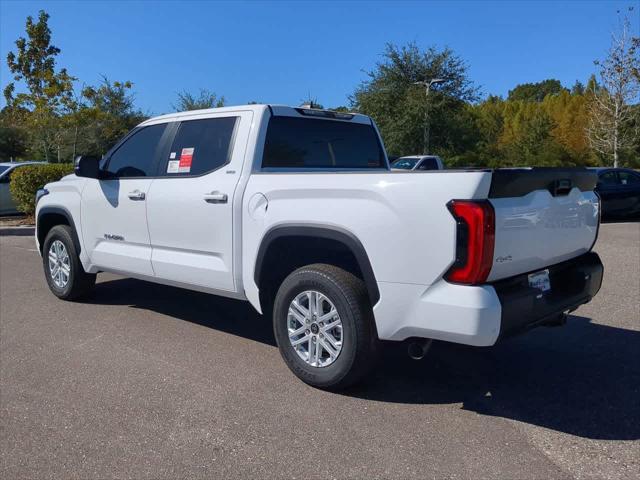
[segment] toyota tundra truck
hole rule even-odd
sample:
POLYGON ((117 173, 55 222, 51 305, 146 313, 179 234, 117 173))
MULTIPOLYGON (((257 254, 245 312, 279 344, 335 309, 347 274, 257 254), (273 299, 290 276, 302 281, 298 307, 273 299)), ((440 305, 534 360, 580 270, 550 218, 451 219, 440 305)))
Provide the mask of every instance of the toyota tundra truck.
POLYGON ((360 114, 271 105, 251 105, 168 114, 142 122, 103 157, 79 157, 74 173, 38 191, 36 240, 49 288, 56 297, 73 301, 87 294, 101 271, 247 301, 272 322, 277 345, 288 368, 303 381, 318 388, 340 390, 360 380, 373 366, 382 341, 407 341, 416 357, 434 340, 489 347, 503 338, 535 326, 561 324, 569 313, 592 299, 602 285, 603 265, 592 249, 598 235, 600 204, 594 190, 596 174, 586 169, 553 169, 547 168, 440 170, 417 172, 391 171, 379 132, 371 118, 360 114))

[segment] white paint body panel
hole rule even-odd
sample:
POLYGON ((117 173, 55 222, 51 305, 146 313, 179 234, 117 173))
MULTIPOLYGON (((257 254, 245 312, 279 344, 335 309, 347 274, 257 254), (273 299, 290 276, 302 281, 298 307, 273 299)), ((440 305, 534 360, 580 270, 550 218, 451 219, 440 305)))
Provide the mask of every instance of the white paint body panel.
POLYGON ((434 171, 422 173, 387 172, 381 173, 267 173, 251 175, 245 191, 243 213, 242 259, 245 293, 254 306, 258 307, 258 289, 253 279, 257 253, 263 237, 271 228, 288 225, 308 225, 337 227, 350 233, 361 242, 368 256, 377 281, 429 286, 444 274, 455 258, 455 222, 445 205, 452 198, 484 198, 488 192, 491 174, 487 172, 458 172, 446 173, 434 171), (255 219, 249 213, 249 200, 258 192, 268 200, 268 208, 264 216, 255 219), (443 181, 452 178, 456 181, 443 181))
POLYGON ((494 288, 490 286, 466 286, 450 284, 442 279, 429 286, 396 283, 378 282, 381 298, 374 308, 374 312, 379 337, 388 340, 402 340, 412 337, 429 338, 476 346, 488 346, 494 344, 500 332, 501 306, 494 288))
MULTIPOLYGON (((147 198, 147 214, 152 252, 151 261, 155 275, 163 279, 220 290, 236 291, 233 270, 233 199, 241 175, 253 113, 249 111, 233 114, 239 117, 235 134, 235 147, 232 152, 229 163, 210 173, 195 177, 158 178, 154 180, 147 198), (204 196, 212 192, 218 192, 227 196, 228 200, 224 203, 207 203, 204 196)), ((220 114, 210 118, 225 117, 229 114, 220 114)))
POLYGON ((597 196, 593 191, 583 192, 574 187, 568 195, 554 197, 546 190, 538 190, 517 198, 500 198, 491 200, 496 216, 496 227, 494 263, 487 281, 491 281, 531 271, 568 260, 587 252, 595 242, 599 220, 599 204, 597 196))
MULTIPOLYGON (((242 116, 230 164, 210 174, 189 178, 124 179, 110 183, 73 177, 47 186, 51 193, 40 200, 38 210, 46 205, 63 205, 73 217, 82 247, 81 259, 86 271, 108 270, 156 282, 248 300, 260 312, 259 290, 254 279, 258 251, 265 234, 274 228, 289 225, 325 226, 342 229, 357 238, 365 249, 381 295, 373 310, 379 337, 397 341, 412 337, 425 337, 479 346, 494 344, 500 331, 501 306, 493 286, 457 286, 442 279, 456 257, 456 222, 445 205, 452 199, 487 199, 493 174, 489 171, 463 171, 393 172, 384 170, 360 172, 259 172, 267 123, 271 114, 268 106, 256 105, 172 114, 147 120, 144 125, 229 115, 242 116), (227 204, 207 204, 202 195, 216 190, 229 195, 227 204), (133 202, 126 195, 136 188, 148 194, 145 202, 133 202), (104 233, 124 236, 123 242, 105 240, 104 233)), ((594 193, 574 190, 566 198, 554 198, 543 190, 518 198, 491 200, 496 212, 496 249, 490 279, 504 278, 575 257, 589 249, 597 230, 597 200, 594 193), (495 262, 498 258, 511 255, 511 261, 495 262)), ((276 106, 270 109, 279 114, 298 115, 294 109, 276 106)), ((352 121, 367 124, 371 120, 358 114, 352 121)))
MULTIPOLYGON (((90 271, 91 267, 91 262, 83 242, 81 214, 81 194, 88 180, 83 178, 79 178, 74 175, 64 176, 61 180, 45 185, 50 194, 41 198, 36 207, 35 217, 38 218, 38 214, 43 207, 53 207, 63 209, 73 218, 81 247, 80 259, 86 271, 90 271)), ((37 248, 40 249, 38 238, 38 225, 36 225, 35 235, 37 248)))
POLYGON ((108 268, 144 275, 153 275, 150 240, 147 225, 146 200, 131 200, 128 195, 132 192, 138 191, 148 195, 153 179, 125 179, 115 180, 102 180, 88 179, 82 194, 81 223, 85 247, 93 265, 99 269, 108 268), (108 238, 108 236, 117 236, 123 239, 108 238))

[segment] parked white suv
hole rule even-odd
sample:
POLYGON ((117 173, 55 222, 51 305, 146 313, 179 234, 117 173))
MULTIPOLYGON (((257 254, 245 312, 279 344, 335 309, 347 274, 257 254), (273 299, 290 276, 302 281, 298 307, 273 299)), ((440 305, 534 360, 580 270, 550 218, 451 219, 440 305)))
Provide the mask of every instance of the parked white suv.
POLYGON ((50 290, 61 299, 77 299, 93 286, 98 272, 104 271, 249 301, 257 311, 272 316, 276 340, 286 364, 302 380, 316 387, 338 389, 353 383, 373 366, 380 340, 416 341, 418 357, 429 338, 483 347, 493 345, 498 339, 538 324, 562 322, 566 313, 589 301, 600 288, 603 270, 598 256, 591 252, 599 227, 599 199, 593 191, 597 176, 586 169, 526 169, 426 172, 420 175, 391 171, 374 121, 363 115, 266 105, 251 105, 171 114, 144 121, 101 159, 81 157, 73 174, 47 186, 38 194, 36 238, 50 290))

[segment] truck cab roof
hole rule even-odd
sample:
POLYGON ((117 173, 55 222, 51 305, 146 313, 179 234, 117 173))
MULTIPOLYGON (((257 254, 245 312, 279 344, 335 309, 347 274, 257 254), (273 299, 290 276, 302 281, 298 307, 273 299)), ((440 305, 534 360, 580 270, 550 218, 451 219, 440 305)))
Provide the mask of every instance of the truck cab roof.
POLYGON ((146 120, 138 125, 139 127, 168 122, 200 118, 206 118, 214 115, 244 111, 249 111, 257 113, 262 113, 269 110, 273 116, 305 117, 323 119, 343 121, 348 121, 352 123, 371 124, 372 122, 371 118, 365 115, 349 112, 335 112, 331 110, 318 109, 303 107, 293 107, 284 105, 272 104, 250 104, 189 111, 178 112, 157 116, 146 120))

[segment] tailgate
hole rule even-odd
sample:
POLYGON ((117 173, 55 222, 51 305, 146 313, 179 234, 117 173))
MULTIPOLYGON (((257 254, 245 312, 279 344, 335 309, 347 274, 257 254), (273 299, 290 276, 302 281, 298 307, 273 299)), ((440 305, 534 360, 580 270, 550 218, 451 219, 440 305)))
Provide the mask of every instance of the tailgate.
POLYGON ((493 172, 489 199, 495 210, 495 243, 493 264, 487 280, 492 281, 539 269, 571 259, 590 250, 596 239, 599 223, 599 199, 593 190, 597 181, 597 175, 586 169, 531 168, 497 170, 493 172))

